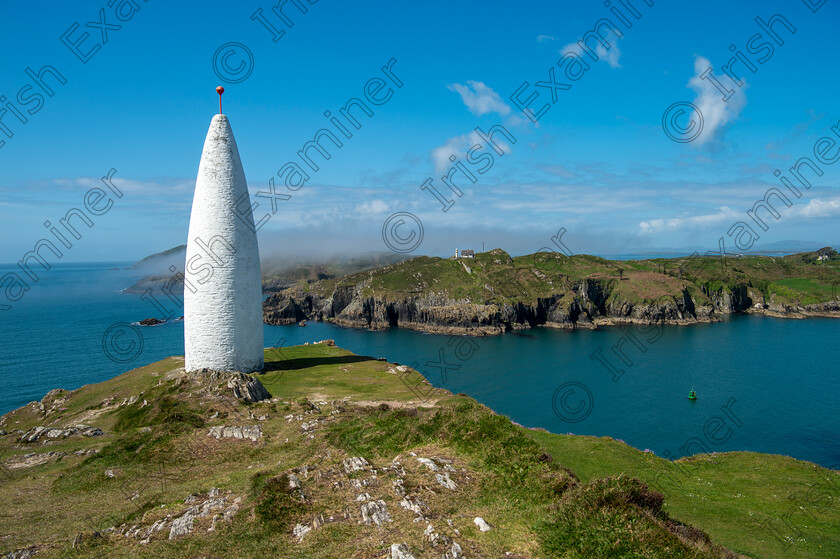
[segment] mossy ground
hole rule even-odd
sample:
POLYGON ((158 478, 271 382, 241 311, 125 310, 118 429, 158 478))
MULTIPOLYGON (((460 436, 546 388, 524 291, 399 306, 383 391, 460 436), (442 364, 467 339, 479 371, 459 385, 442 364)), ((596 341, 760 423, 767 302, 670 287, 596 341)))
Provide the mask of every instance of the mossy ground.
POLYGON ((102 428, 105 436, 87 438, 76 436, 54 443, 19 444, 15 432, 0 438, 0 454, 7 464, 30 452, 61 451, 69 454, 35 467, 6 469, 0 482, 0 552, 40 545, 39 557, 381 557, 390 544, 406 541, 416 557, 440 557, 442 552, 423 537, 426 522, 413 522, 414 514, 400 507, 391 483, 401 478, 409 495, 423 495, 426 518, 437 531, 460 543, 466 557, 610 557, 728 557, 724 546, 750 557, 836 557, 840 548, 840 512, 834 504, 837 494, 821 493, 821 509, 791 515, 790 522, 804 535, 786 548, 763 527, 760 519, 782 517, 798 495, 837 473, 783 457, 740 452, 703 456, 672 463, 608 439, 555 435, 521 428, 469 398, 430 387, 413 371, 407 384, 393 365, 324 344, 266 350, 267 372, 259 376, 276 400, 247 405, 226 395, 224 384, 193 382, 181 372, 183 358, 170 358, 55 398, 45 414, 32 404, 6 415, 2 428, 26 430, 37 425, 59 426, 82 423, 102 428), (189 536, 170 541, 165 530, 146 544, 103 529, 113 526, 151 523, 184 512, 186 496, 206 492, 214 486, 243 505, 233 518, 208 533, 209 520, 202 520, 189 536), (381 527, 360 523, 356 486, 362 482, 373 499, 383 499, 394 521, 381 527), (260 425, 263 434, 258 442, 207 437, 211 425, 260 425), (412 454, 444 460, 458 489, 443 489, 412 454), (318 515, 328 520, 299 541, 290 534, 295 523, 309 524, 318 515), (372 467, 346 475, 341 460, 353 456, 365 457, 372 467), (289 490, 288 477, 295 470, 302 481, 305 501, 289 490), (654 489, 663 482, 656 474, 664 469, 672 474, 663 499, 654 489), (471 520, 480 515, 495 527, 481 533, 471 520), (73 451, 98 448, 99 453, 80 457, 73 451), (408 386, 422 387, 423 399, 408 386), (119 405, 133 395, 138 401, 119 405), (404 472, 392 466, 396 458, 404 472))

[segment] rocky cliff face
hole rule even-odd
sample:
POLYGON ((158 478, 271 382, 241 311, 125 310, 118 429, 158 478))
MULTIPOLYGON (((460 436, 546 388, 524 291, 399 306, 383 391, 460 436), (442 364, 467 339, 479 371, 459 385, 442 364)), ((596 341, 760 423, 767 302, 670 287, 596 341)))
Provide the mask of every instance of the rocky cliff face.
MULTIPOLYGON (((410 295, 385 298, 365 294, 365 281, 353 286, 339 286, 326 298, 294 288, 270 296, 264 304, 264 319, 267 324, 292 324, 306 319, 329 320, 338 325, 370 329, 382 329, 396 326, 435 333, 484 335, 537 326, 544 326, 565 329, 594 328, 600 325, 628 323, 661 324, 688 324, 719 321, 722 315, 745 312, 784 313, 784 309, 766 308, 763 296, 752 293, 747 285, 739 285, 706 292, 702 304, 686 290, 640 303, 627 300, 616 293, 615 282, 586 279, 575 283, 571 293, 562 293, 530 302, 497 303, 493 302, 475 303, 432 294, 410 295)), ((817 313, 840 311, 840 303, 819 305, 819 309, 788 310, 817 313)))

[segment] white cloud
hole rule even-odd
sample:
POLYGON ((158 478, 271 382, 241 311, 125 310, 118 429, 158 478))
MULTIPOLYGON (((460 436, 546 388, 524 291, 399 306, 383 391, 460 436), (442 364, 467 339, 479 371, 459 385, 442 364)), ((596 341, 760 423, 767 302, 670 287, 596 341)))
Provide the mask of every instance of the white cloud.
POLYGON ((554 41, 557 39, 555 37, 546 35, 538 35, 536 40, 539 42, 543 42, 554 41))
POLYGON ((709 60, 701 56, 696 56, 694 69, 696 75, 689 80, 688 85, 696 92, 697 96, 693 102, 703 117, 703 129, 696 141, 697 146, 703 144, 713 139, 720 128, 737 118, 746 103, 745 91, 747 84, 740 88, 730 79, 726 76, 716 77, 723 86, 730 90, 734 89, 735 93, 725 101, 723 94, 715 86, 710 79, 713 75, 709 75, 704 79, 700 77, 711 67, 709 60))
POLYGON ((493 90, 482 82, 468 81, 466 85, 458 84, 449 84, 447 88, 458 93, 461 96, 462 100, 471 112, 478 116, 489 113, 497 113, 504 116, 511 112, 510 107, 504 103, 499 95, 493 90))
POLYGON ((813 219, 831 217, 840 215, 840 199, 826 200, 816 199, 812 199, 806 206, 792 206, 792 215, 798 217, 806 219, 813 219))
POLYGON ((643 221, 639 223, 639 229, 641 234, 656 234, 681 230, 686 229, 700 229, 719 224, 728 221, 737 221, 742 214, 728 207, 724 206, 719 208, 717 212, 712 214, 665 219, 655 219, 647 221, 643 221))
MULTIPOLYGON (((599 60, 606 62, 613 68, 620 68, 619 60, 621 53, 617 43, 618 38, 611 30, 604 40, 611 45, 609 49, 605 47, 599 42, 596 42, 595 53, 599 60)), ((584 56, 583 48, 576 42, 567 45, 560 49, 561 55, 566 53, 573 52, 582 57, 584 56)))
MULTIPOLYGON (((664 219, 656 219, 639 222, 639 234, 656 234, 668 232, 697 230, 715 226, 722 226, 727 227, 737 221, 748 221, 746 211, 736 211, 729 207, 724 206, 719 208, 717 212, 712 214, 664 219)), ((799 222, 840 216, 840 198, 828 199, 813 199, 807 204, 803 204, 792 198, 793 205, 789 208, 780 200, 775 206, 786 221, 795 221, 799 222)))
POLYGON ((363 216, 374 216, 381 215, 388 211, 389 207, 388 203, 380 199, 374 199, 376 200, 367 201, 362 204, 356 206, 355 211, 356 215, 363 216))
MULTIPOLYGON (((458 159, 463 161, 469 148, 477 144, 483 145, 485 150, 492 150, 492 147, 487 145, 475 131, 468 134, 458 136, 450 138, 444 145, 435 148, 430 151, 430 157, 435 167, 435 170, 438 174, 443 172, 454 164, 449 157, 454 156, 458 159)), ((495 143, 505 154, 510 153, 511 147, 496 135, 493 139, 495 143)))
POLYGON ((430 156, 435 167, 435 172, 440 173, 452 165, 452 163, 449 158, 453 155, 462 160, 465 157, 467 149, 476 142, 474 141, 479 138, 475 132, 451 138, 443 145, 435 148, 430 151, 430 156))

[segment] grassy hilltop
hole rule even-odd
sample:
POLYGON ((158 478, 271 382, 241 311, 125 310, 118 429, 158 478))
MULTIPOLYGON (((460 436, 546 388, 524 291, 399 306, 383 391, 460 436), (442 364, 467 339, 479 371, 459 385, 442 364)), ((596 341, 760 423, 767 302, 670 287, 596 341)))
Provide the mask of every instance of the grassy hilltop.
POLYGON ((302 280, 272 295, 264 305, 264 320, 271 324, 287 324, 306 319, 331 320, 341 325, 377 329, 396 326, 433 332, 483 335, 538 326, 572 329, 609 324, 634 323, 686 324, 720 321, 724 315, 743 312, 785 317, 840 316, 840 259, 832 248, 786 256, 705 257, 617 261, 586 255, 567 256, 557 253, 544 252, 512 258, 499 248, 464 259, 421 257, 367 271, 318 280, 302 280))
POLYGON ((397 297, 405 294, 434 293, 475 302, 485 301, 503 304, 530 301, 560 293, 573 296, 573 285, 583 280, 599 280, 611 284, 613 297, 635 302, 649 301, 665 295, 677 296, 685 288, 702 303, 709 301, 708 293, 744 285, 765 296, 768 302, 804 305, 834 300, 840 278, 840 260, 837 256, 825 261, 818 260, 816 252, 777 257, 770 256, 657 258, 642 260, 611 260, 589 255, 566 256, 555 252, 542 252, 513 258, 499 248, 470 258, 419 257, 383 268, 315 282, 302 282, 307 289, 326 297, 337 287, 366 283, 363 294, 397 297))
POLYGON ((702 455, 670 462, 610 439, 562 435, 522 428, 468 397, 433 388, 414 370, 344 351, 328 342, 266 351, 267 372, 257 375, 272 397, 253 404, 235 398, 231 387, 245 378, 184 374, 182 358, 174 357, 71 392, 54 390, 42 400, 6 414, 0 422, 0 553, 30 548, 40 557, 306 557, 509 557, 643 557, 647 558, 794 557, 837 557, 840 553, 840 509, 835 505, 840 473, 788 458, 752 453, 702 455), (663 472, 673 480, 663 496, 650 488, 663 472), (482 517, 492 528, 481 532, 474 518, 482 517))

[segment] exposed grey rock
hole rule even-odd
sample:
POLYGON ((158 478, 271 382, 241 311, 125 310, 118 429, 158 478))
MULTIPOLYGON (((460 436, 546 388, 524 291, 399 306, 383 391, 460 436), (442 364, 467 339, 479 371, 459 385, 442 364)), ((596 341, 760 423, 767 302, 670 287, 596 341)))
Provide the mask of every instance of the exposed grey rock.
POLYGON ((446 552, 445 559, 459 559, 463 558, 463 552, 461 546, 457 542, 453 542, 449 552, 446 552))
POLYGON ((428 524, 424 532, 424 538, 429 541, 432 546, 435 546, 441 536, 435 532, 432 524, 428 524))
POLYGON ((301 489, 301 482, 299 478, 294 474, 290 474, 288 475, 289 483, 289 487, 292 489, 301 489))
POLYGON ((293 530, 293 535, 298 538, 301 539, 308 533, 313 529, 309 526, 307 526, 300 524, 296 524, 293 530))
POLYGON ((237 502, 233 504, 223 511, 223 518, 226 522, 232 520, 235 515, 239 510, 240 506, 237 502))
POLYGON ((492 526, 485 521, 482 517, 476 517, 474 520, 475 525, 478 527, 481 532, 486 532, 491 530, 492 526))
POLYGON ((104 475, 108 478, 112 478, 112 479, 117 477, 117 472, 113 469, 106 469, 104 473, 104 475))
POLYGON ((38 550, 34 547, 31 547, 10 552, 3 556, 3 559, 29 559, 35 556, 38 550))
POLYGON ((396 544, 396 543, 391 545, 390 552, 390 559, 415 559, 415 557, 411 554, 408 546, 404 543, 396 544))
POLYGON ((168 523, 168 519, 161 519, 153 523, 146 533, 147 538, 159 531, 165 529, 168 523))
POLYGON ((437 482, 448 489, 453 490, 457 489, 457 486, 454 481, 450 479, 448 471, 443 473, 439 473, 435 474, 437 482))
POLYGON ((211 512, 217 510, 224 509, 227 500, 223 497, 217 497, 205 501, 201 507, 201 509, 197 516, 202 517, 208 516, 211 512))
POLYGON ((101 429, 85 425, 73 425, 62 428, 55 428, 39 426, 32 428, 20 437, 20 442, 36 442, 44 438, 53 440, 57 440, 65 438, 75 434, 89 437, 96 436, 100 436, 104 434, 101 429))
POLYGON ((318 422, 317 420, 314 420, 310 422, 305 422, 301 424, 301 430, 305 432, 310 431, 316 427, 318 422))
POLYGON ((221 426, 211 427, 209 430, 208 436, 214 436, 216 439, 225 438, 248 439, 256 442, 262 435, 261 428, 258 424, 251 426, 221 426))
POLYGON ((66 455, 66 452, 47 452, 45 453, 29 453, 24 456, 11 459, 6 463, 6 467, 9 469, 25 468, 37 466, 66 455))
POLYGON ((400 506, 417 514, 422 516, 422 509, 425 505, 425 503, 419 499, 408 497, 404 497, 399 503, 400 506))
POLYGON ((379 526, 386 522, 393 522, 387 510, 385 502, 381 500, 376 500, 362 504, 361 511, 363 521, 367 524, 375 524, 379 526))
POLYGON ((433 471, 438 471, 439 469, 437 465, 435 464, 433 460, 427 458, 419 457, 415 459, 428 468, 433 471))
POLYGON ((192 507, 180 517, 174 520, 171 527, 169 537, 170 540, 174 539, 180 536, 185 535, 191 532, 193 528, 195 517, 198 512, 197 507, 192 507))
POLYGON ((351 473, 356 471, 363 470, 370 465, 368 461, 362 457, 352 457, 343 460, 343 465, 346 473, 351 473))
POLYGON ((250 375, 242 373, 238 373, 228 380, 228 388, 232 389, 235 397, 241 399, 252 402, 257 402, 271 398, 270 394, 261 382, 250 375))
POLYGON ((220 494, 220 489, 215 487, 211 487, 211 488, 208 492, 208 497, 211 498, 218 497, 220 494))

